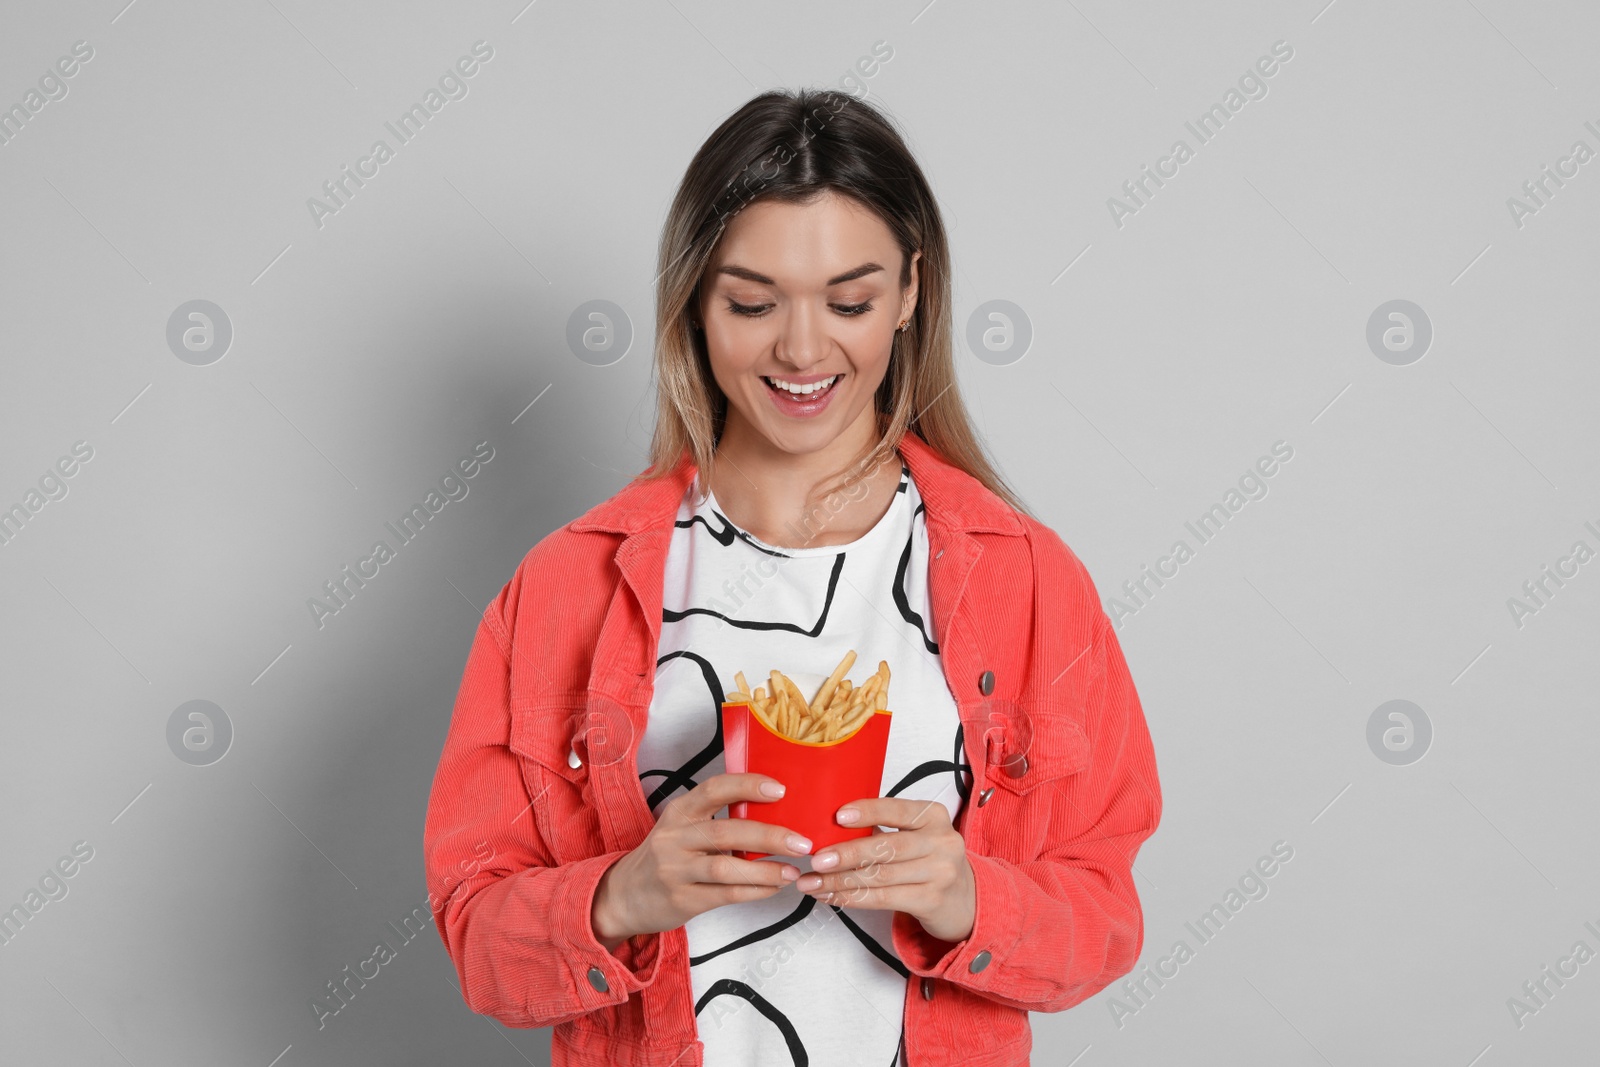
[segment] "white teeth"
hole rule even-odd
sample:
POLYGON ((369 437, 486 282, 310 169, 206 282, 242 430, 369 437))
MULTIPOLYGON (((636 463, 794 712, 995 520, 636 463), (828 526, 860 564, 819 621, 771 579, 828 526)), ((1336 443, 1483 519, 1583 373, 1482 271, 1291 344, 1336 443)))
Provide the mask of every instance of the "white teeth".
POLYGON ((777 387, 796 395, 807 395, 827 388, 837 379, 838 374, 809 385, 798 385, 786 382, 780 379, 765 377, 767 382, 777 387))

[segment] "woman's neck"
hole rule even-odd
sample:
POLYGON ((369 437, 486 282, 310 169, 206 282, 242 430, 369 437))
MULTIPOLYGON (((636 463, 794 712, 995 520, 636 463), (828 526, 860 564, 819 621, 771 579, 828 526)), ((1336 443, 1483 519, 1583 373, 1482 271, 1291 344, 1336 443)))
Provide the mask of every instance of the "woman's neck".
POLYGON ((716 450, 710 476, 711 488, 729 521, 764 542, 780 548, 821 547, 852 542, 871 529, 890 507, 899 484, 900 465, 895 456, 873 468, 862 468, 859 463, 881 440, 875 413, 868 409, 854 427, 823 448, 802 454, 785 451, 735 417, 731 416, 716 450), (829 486, 842 483, 843 488, 825 493, 829 486))

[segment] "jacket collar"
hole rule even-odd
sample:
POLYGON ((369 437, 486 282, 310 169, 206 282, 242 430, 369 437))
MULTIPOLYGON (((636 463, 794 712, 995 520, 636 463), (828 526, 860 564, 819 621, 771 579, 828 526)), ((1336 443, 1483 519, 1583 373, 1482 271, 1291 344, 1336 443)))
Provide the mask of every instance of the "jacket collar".
MULTIPOLYGON (((1021 535, 1025 528, 1015 511, 973 476, 943 459, 935 450, 909 429, 896 447, 906 463, 927 511, 928 521, 970 533, 980 532, 1021 535)), ((687 449, 669 474, 651 480, 638 475, 624 488, 568 525, 575 531, 606 531, 631 535, 650 530, 669 530, 682 500, 698 471, 687 449)))

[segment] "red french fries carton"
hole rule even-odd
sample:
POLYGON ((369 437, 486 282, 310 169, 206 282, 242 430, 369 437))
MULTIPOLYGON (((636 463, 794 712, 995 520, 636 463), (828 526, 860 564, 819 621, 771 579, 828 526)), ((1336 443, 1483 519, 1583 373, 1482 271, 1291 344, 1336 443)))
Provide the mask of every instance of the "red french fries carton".
MULTIPOLYGON (((872 834, 874 826, 845 827, 836 822, 835 812, 850 801, 879 796, 892 715, 889 710, 875 712, 850 734, 831 742, 800 742, 774 732, 743 702, 721 704, 723 726, 725 770, 730 773, 754 772, 770 776, 787 786, 784 797, 762 802, 739 801, 729 805, 729 816, 783 826, 813 841, 813 853, 828 845, 872 834)), ((735 850, 733 854, 744 859, 760 859, 770 854, 735 850)))

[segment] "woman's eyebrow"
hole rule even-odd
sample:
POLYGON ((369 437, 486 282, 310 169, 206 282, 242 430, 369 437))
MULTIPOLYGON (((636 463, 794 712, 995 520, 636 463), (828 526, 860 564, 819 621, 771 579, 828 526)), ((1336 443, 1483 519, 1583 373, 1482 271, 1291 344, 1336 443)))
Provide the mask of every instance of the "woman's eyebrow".
MULTIPOLYGON (((776 285, 773 279, 754 270, 733 264, 721 266, 716 273, 729 275, 760 284, 776 285)), ((875 272, 881 272, 885 269, 877 263, 868 262, 828 280, 825 284, 829 287, 845 283, 875 272)))

